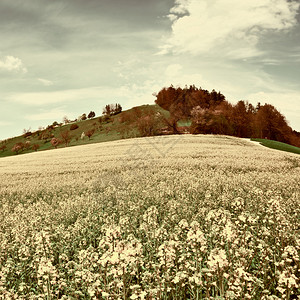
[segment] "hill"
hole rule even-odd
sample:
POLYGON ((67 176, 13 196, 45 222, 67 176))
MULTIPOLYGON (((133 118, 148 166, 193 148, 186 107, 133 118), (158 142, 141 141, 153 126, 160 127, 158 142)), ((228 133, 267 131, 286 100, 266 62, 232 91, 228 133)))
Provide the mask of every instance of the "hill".
POLYGON ((130 139, 78 146, 2 158, 0 162, 0 243, 1 279, 0 294, 4 299, 51 298, 75 298, 88 299, 97 298, 191 299, 200 298, 263 299, 265 295, 291 299, 300 292, 297 284, 299 256, 299 181, 300 157, 296 154, 273 151, 242 139, 225 136, 199 135, 177 135, 130 139))
MULTIPOLYGON (((190 132, 192 123, 191 119, 178 119, 175 123, 169 111, 165 110, 157 105, 143 105, 121 112, 120 114, 109 116, 102 116, 82 121, 76 121, 63 125, 58 126, 50 125, 47 128, 33 132, 28 132, 20 136, 8 139, 4 141, 0 144, 0 157, 8 156, 46 150, 68 146, 76 146, 94 143, 104 142, 130 138, 178 133, 186 133, 190 132), (50 142, 53 138, 57 140, 56 144, 50 142), (19 149, 14 146, 21 145, 19 149), (89 133, 92 135, 88 138, 89 133)), ((258 139, 263 145, 277 149, 296 153, 300 154, 300 148, 283 143, 277 142, 270 140, 258 139)))
MULTIPOLYGON (((132 108, 119 114, 108 117, 103 116, 81 121, 74 122, 60 126, 55 126, 49 125, 47 128, 33 132, 26 133, 17 137, 11 138, 6 140, 1 143, 4 147, 0 152, 0 157, 2 157, 33 152, 32 146, 37 144, 37 151, 41 151, 45 150, 54 149, 54 147, 51 143, 51 139, 54 138, 60 139, 61 143, 56 147, 59 148, 66 147, 61 135, 62 132, 68 132, 71 139, 67 146, 76 146, 86 144, 110 141, 127 138, 138 137, 142 135, 147 135, 147 131, 142 133, 143 128, 142 120, 145 115, 155 116, 155 114, 159 113, 163 116, 168 117, 169 113, 161 108, 157 105, 144 105, 132 108), (23 149, 18 152, 12 151, 15 144, 24 144, 23 149), (81 139, 83 131, 86 133, 91 130, 93 134, 89 139, 88 135, 81 139), (29 147, 25 147, 27 143, 29 147)), ((166 126, 160 122, 156 122, 156 124, 152 124, 145 122, 144 127, 151 126, 157 131, 166 126)))

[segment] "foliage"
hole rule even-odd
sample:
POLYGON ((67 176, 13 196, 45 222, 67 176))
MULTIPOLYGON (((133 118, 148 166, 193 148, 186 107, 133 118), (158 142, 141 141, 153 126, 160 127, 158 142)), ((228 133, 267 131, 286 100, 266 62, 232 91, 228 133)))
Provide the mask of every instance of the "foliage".
POLYGON ((94 111, 90 111, 89 115, 88 113, 88 118, 90 119, 95 117, 96 115, 94 111))
POLYGON ((70 123, 70 121, 67 116, 64 116, 62 122, 63 120, 63 124, 65 124, 65 125, 69 123, 70 123))
POLYGON ((165 109, 169 111, 173 117, 182 118, 187 118, 191 117, 191 112, 194 107, 199 106, 205 109, 211 109, 219 105, 225 100, 225 96, 220 93, 213 90, 210 92, 201 88, 198 88, 193 85, 193 86, 183 88, 174 88, 172 85, 168 88, 163 88, 156 96, 155 103, 165 109))
POLYGON ((52 146, 56 148, 58 147, 58 146, 61 142, 59 139, 54 137, 55 138, 50 139, 52 140, 50 141, 52 146))
POLYGON ((25 146, 26 145, 22 142, 18 142, 20 143, 16 143, 11 150, 17 154, 18 154, 24 150, 25 146))
POLYGON ((1 149, 3 153, 7 148, 7 145, 3 144, 1 145, 0 146, 0 151, 1 149))
POLYGON ((91 137, 95 132, 95 131, 96 130, 92 129, 90 130, 89 130, 85 132, 85 136, 88 136, 89 140, 91 137))
POLYGON ((26 138, 31 136, 32 134, 32 132, 31 131, 27 131, 23 133, 23 137, 26 138))
POLYGON ((140 117, 137 122, 137 126, 141 136, 152 136, 156 135, 156 121, 154 116, 152 115, 145 115, 147 116, 140 117))
POLYGON ((68 146, 72 138, 72 136, 71 136, 69 131, 67 130, 63 131, 61 131, 60 134, 60 136, 66 147, 68 146))
POLYGON ((13 157, 0 161, 0 195, 1 201, 0 220, 0 272, 1 276, 0 293, 3 299, 261 299, 296 299, 299 294, 299 171, 300 159, 295 154, 271 151, 238 138, 219 136, 168 136, 119 141, 71 148, 59 153, 52 151, 45 155, 38 153, 34 156, 34 165, 30 157, 13 157), (55 161, 50 168, 49 161, 55 161))
POLYGON ((33 144, 32 146, 32 150, 37 151, 40 147, 40 145, 38 144, 33 144))
POLYGON ((260 103, 255 107, 246 101, 239 100, 237 104, 233 105, 226 101, 224 95, 215 91, 209 92, 200 88, 193 86, 183 88, 175 88, 171 86, 168 88, 163 88, 156 96, 155 102, 163 108, 169 111, 171 117, 169 123, 175 125, 172 133, 177 133, 176 123, 181 119, 191 118, 192 122, 190 132, 196 134, 200 133, 211 134, 223 134, 241 137, 266 138, 290 144, 299 147, 300 145, 300 135, 289 126, 284 116, 273 106, 269 104, 260 105, 260 103))
POLYGON ((112 115, 116 115, 122 112, 122 106, 120 104, 116 103, 117 104, 110 104, 106 105, 103 109, 103 115, 112 116, 112 115))
POLYGON ((75 123, 70 126, 70 130, 75 130, 80 127, 75 123))

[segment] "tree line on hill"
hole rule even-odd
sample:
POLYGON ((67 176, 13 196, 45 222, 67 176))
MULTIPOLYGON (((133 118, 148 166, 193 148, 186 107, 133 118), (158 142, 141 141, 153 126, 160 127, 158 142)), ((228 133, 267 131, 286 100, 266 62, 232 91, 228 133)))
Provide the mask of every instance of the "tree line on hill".
POLYGON ((300 133, 293 130, 288 124, 285 118, 272 104, 266 104, 262 105, 259 103, 254 107, 252 104, 242 100, 235 105, 228 102, 223 94, 214 90, 210 92, 201 88, 198 88, 193 85, 183 88, 178 87, 176 88, 172 86, 164 88, 156 95, 155 103, 170 112, 169 125, 175 134, 177 130, 177 122, 183 119, 187 119, 191 120, 190 132, 196 134, 200 133, 205 134, 219 134, 230 135, 239 137, 264 138, 279 141, 300 147, 300 133))

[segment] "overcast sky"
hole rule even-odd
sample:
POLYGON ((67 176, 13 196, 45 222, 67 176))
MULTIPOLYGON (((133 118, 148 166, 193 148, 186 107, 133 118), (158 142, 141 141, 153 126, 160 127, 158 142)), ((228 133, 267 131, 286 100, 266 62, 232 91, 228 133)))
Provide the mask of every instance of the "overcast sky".
POLYGON ((247 100, 254 104, 258 102, 272 104, 285 116, 293 129, 300 131, 300 20, 299 11, 300 1, 284 0, 102 0, 0 0, 0 102, 1 106, 0 131, 0 140, 21 134, 24 128, 35 130, 40 126, 46 126, 56 121, 61 122, 65 115, 72 119, 92 110, 99 116, 105 104, 118 102, 126 109, 143 104, 153 104, 155 99, 153 93, 170 84, 183 86, 194 84, 205 89, 221 91, 231 103, 235 103, 239 100, 247 100))

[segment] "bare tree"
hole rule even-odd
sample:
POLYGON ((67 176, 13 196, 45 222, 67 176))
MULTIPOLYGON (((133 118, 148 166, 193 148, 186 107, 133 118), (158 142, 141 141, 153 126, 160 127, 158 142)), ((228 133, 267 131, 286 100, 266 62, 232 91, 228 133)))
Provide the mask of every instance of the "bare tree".
POLYGON ((64 143, 66 147, 68 146, 72 138, 72 136, 71 136, 69 131, 67 129, 66 131, 62 131, 60 134, 61 138, 64 143))

